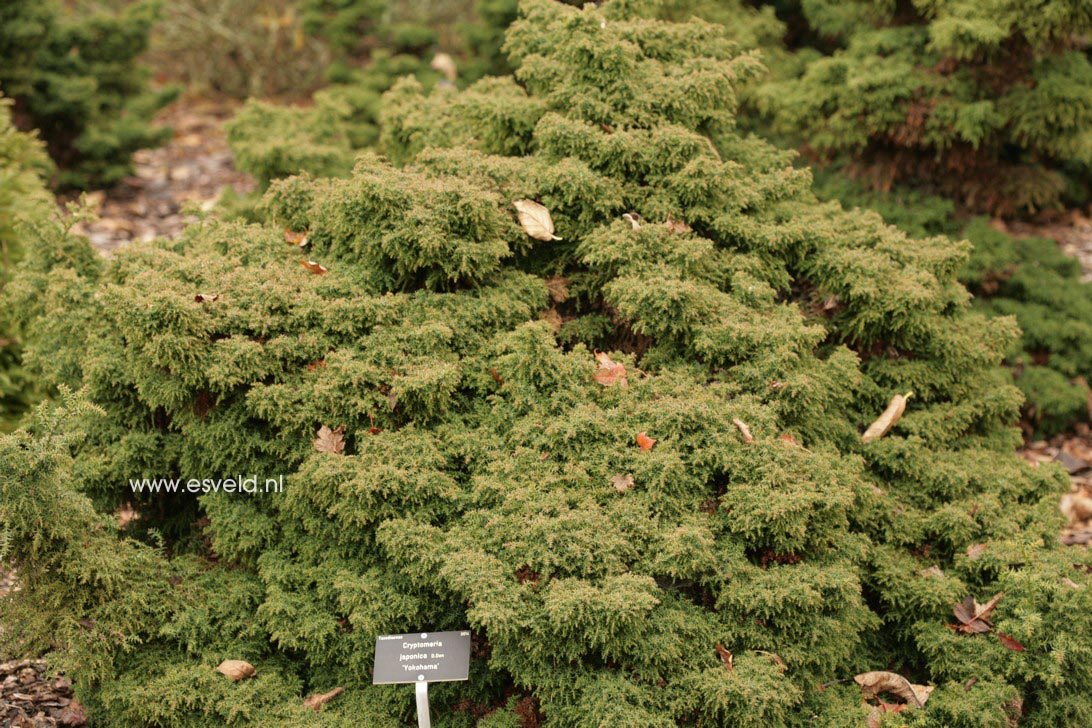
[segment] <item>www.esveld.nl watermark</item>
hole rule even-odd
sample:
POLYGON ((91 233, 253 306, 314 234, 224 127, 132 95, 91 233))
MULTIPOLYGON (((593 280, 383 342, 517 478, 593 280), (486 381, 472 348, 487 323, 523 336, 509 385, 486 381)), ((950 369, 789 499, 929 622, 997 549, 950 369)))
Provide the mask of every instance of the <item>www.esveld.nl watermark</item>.
POLYGON ((129 487, 133 493, 181 493, 202 494, 222 492, 227 493, 281 493, 284 489, 284 474, 275 477, 261 479, 257 476, 236 476, 216 479, 153 478, 129 479, 129 487))

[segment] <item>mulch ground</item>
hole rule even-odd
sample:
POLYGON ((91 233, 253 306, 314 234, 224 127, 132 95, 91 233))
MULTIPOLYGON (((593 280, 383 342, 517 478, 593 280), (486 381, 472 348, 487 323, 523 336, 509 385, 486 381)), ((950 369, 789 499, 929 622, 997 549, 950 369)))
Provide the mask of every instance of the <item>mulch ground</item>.
MULTIPOLYGON (((88 237, 95 248, 106 254, 132 241, 153 239, 157 237, 176 238, 195 217, 182 212, 191 203, 207 211, 214 206, 225 188, 232 187, 241 194, 253 191, 257 185, 253 178, 235 169, 232 156, 221 126, 239 108, 236 103, 183 98, 167 107, 157 116, 157 124, 171 128, 174 136, 162 147, 135 152, 133 174, 111 189, 88 193, 87 198, 98 216, 97 221, 75 225, 75 231, 88 237)), ((73 200, 75 195, 61 199, 62 204, 73 200)))
POLYGON ((59 726, 74 728, 87 726, 87 719, 84 708, 73 696, 71 681, 67 677, 52 674, 45 662, 38 660, 19 660, 0 664, 0 726, 16 728, 53 728, 59 726))

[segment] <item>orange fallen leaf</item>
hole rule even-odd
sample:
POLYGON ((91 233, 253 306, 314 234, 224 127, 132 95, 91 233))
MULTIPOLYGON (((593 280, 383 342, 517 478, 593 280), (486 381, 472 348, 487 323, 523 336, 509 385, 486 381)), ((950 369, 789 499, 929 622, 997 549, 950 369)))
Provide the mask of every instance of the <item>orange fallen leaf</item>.
POLYGON ((322 706, 345 691, 343 687, 337 687, 326 693, 312 695, 304 700, 304 707, 311 708, 319 712, 322 706))
POLYGON ((287 243, 303 247, 308 244, 308 236, 307 232, 295 232, 285 228, 284 234, 284 238, 287 243))
POLYGON ((637 436, 636 441, 640 448, 645 451, 650 451, 658 440, 649 438, 646 432, 642 431, 637 436))
POLYGON ((328 269, 316 262, 308 260, 301 261, 301 265, 308 270, 318 275, 323 275, 327 273, 328 269))

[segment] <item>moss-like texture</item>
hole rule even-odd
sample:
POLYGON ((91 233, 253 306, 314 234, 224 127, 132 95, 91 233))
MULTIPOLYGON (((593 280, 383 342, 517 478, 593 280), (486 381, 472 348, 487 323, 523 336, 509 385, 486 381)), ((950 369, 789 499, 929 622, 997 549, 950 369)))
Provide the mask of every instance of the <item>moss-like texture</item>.
POLYGON ((81 272, 63 262, 80 244, 55 234, 8 292, 33 334, 26 360, 51 381, 83 386, 102 414, 74 412, 64 424, 0 440, 0 505, 25 588, 3 604, 6 641, 60 647, 98 719, 109 725, 294 725, 303 696, 342 685, 347 690, 305 724, 399 726, 413 719, 407 689, 369 685, 375 635, 413 629, 473 629, 475 642, 469 682, 435 686, 435 726, 689 726, 847 726, 867 718, 857 686, 838 682, 864 670, 891 669, 937 688, 927 706, 898 716, 919 726, 1092 724, 1092 620, 1087 555, 1059 546, 1057 499, 1067 482, 1057 467, 1032 468, 1013 454, 1021 395, 1000 363, 1017 335, 1014 320, 976 313, 957 277, 969 248, 942 238, 911 239, 876 216, 817 201, 787 153, 733 131, 736 96, 763 67, 714 24, 647 20, 641 3, 618 0, 580 10, 547 0, 526 0, 507 40, 516 77, 484 80, 461 92, 400 81, 384 100, 381 148, 390 161, 366 154, 345 179, 288 178, 270 185, 266 227, 205 220, 176 241, 136 245, 81 272), (283 494, 132 495, 132 477, 221 478, 236 474, 287 477, 283 494), (993 624, 1028 649, 1008 650, 996 635, 953 632, 953 606, 970 595, 984 602, 1001 591, 993 624), (121 539, 99 515, 130 499, 142 516, 129 530, 167 536, 164 552, 121 539), (536 241, 521 229, 513 202, 527 198, 548 208, 560 240, 536 241), (908 411, 889 435, 865 444, 860 435, 893 395, 913 390, 908 411), (225 657, 253 662, 259 676, 231 684, 213 669, 225 657), (345 427, 344 453, 319 452, 311 442, 320 426, 345 427), (626 368, 626 384, 598 374, 595 349, 626 368), (310 267, 283 229, 308 234, 310 267), (47 432, 86 429, 83 444, 58 442, 47 432), (735 655, 731 672, 717 655, 717 643, 735 655))

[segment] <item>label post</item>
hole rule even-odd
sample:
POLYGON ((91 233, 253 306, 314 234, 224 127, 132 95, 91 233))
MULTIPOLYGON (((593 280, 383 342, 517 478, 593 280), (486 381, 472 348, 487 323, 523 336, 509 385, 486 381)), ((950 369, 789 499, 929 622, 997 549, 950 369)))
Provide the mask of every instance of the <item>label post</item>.
POLYGON ((416 703, 418 718, 418 724, 419 728, 431 728, 428 694, 428 682, 421 681, 416 683, 416 703))

